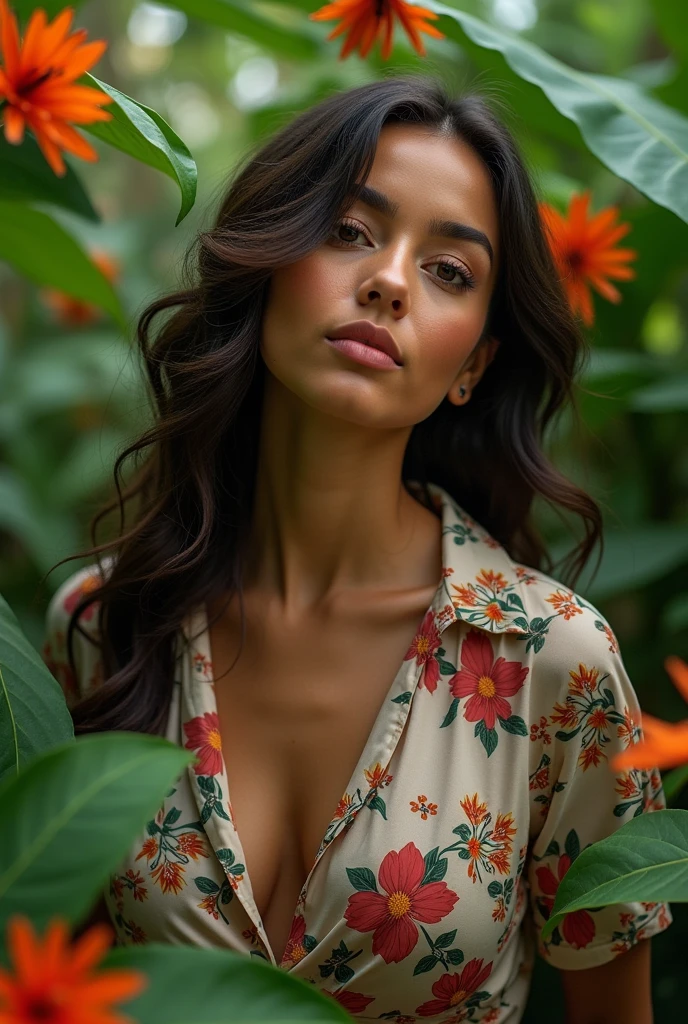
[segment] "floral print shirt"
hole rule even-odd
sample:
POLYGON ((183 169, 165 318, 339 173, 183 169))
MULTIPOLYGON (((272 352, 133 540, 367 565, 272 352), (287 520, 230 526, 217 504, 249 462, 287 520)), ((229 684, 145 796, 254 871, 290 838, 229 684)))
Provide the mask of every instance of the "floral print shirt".
MULTIPOLYGON (((514 1023, 523 1019, 535 951, 557 968, 576 969, 601 965, 669 926, 673 918, 666 903, 631 903, 571 913, 544 943, 539 933, 553 906, 558 884, 581 851, 634 817, 666 806, 658 770, 610 771, 611 755, 641 738, 639 704, 610 625, 593 605, 549 576, 517 562, 439 486, 430 484, 433 507, 442 520, 443 569, 434 597, 391 685, 352 777, 336 808, 298 900, 285 953, 277 965, 257 908, 233 816, 224 765, 204 607, 198 608, 180 628, 167 738, 196 753, 103 891, 120 944, 162 942, 226 948, 264 959, 329 993, 359 1020, 514 1023)), ((81 592, 97 583, 95 564, 74 572, 50 600, 43 657, 70 701, 102 681, 97 647, 75 632, 77 679, 69 671, 65 649, 66 620, 81 592)), ((79 622, 97 640, 97 605, 93 605, 79 622)))

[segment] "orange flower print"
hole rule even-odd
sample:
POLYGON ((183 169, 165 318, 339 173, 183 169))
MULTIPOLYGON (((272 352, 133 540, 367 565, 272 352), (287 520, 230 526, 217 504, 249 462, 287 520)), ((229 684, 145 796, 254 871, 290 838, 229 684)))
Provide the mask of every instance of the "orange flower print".
POLYGON ((517 661, 508 661, 502 656, 495 659, 490 638, 482 630, 472 629, 463 641, 461 648, 461 668, 449 680, 450 691, 455 699, 470 697, 465 705, 463 718, 467 721, 479 723, 476 731, 489 757, 495 750, 498 742, 495 725, 498 719, 501 726, 508 733, 526 736, 528 732, 522 719, 512 714, 511 706, 506 698, 515 695, 523 685, 530 669, 517 661))
POLYGON ((583 610, 581 607, 573 602, 574 593, 570 591, 563 594, 558 590, 545 599, 548 603, 552 604, 557 613, 568 620, 577 614, 582 614, 583 610))
POLYGON ((380 762, 376 762, 370 769, 364 769, 364 774, 371 789, 374 788, 383 788, 391 783, 393 776, 386 774, 380 762))
POLYGON ((352 805, 353 801, 353 797, 346 792, 339 801, 334 816, 337 819, 341 819, 345 817, 352 805))
POLYGON ((419 632, 414 638, 403 660, 415 658, 417 665, 424 665, 418 684, 419 689, 424 686, 430 693, 435 693, 440 675, 440 666, 435 656, 436 652, 441 645, 441 636, 436 625, 433 610, 429 609, 425 615, 419 632))
POLYGON ((509 874, 513 837, 517 831, 513 826, 513 816, 511 812, 506 814, 498 813, 495 825, 491 827, 492 815, 487 809, 487 804, 480 801, 476 792, 471 798, 467 794, 460 804, 471 825, 463 823, 453 830, 459 838, 454 844, 441 852, 440 856, 450 850, 458 851, 460 857, 468 860, 467 874, 474 884, 483 881, 481 871, 490 874, 509 874))
POLYGON ((592 216, 587 215, 591 192, 587 190, 581 194, 572 196, 566 217, 561 215, 552 205, 543 202, 539 204, 540 215, 553 257, 566 292, 572 312, 580 314, 586 326, 591 326, 595 320, 590 290, 590 285, 603 297, 614 303, 620 302, 621 294, 608 279, 629 280, 635 277, 635 271, 624 264, 637 258, 636 250, 616 247, 616 243, 629 232, 631 226, 627 223, 614 224, 619 212, 618 207, 610 206, 592 216))
POLYGON ((429 1017, 456 1010, 462 1006, 471 994, 479 990, 492 972, 493 961, 483 967, 483 958, 469 960, 461 972, 443 974, 432 986, 432 993, 436 998, 425 1002, 416 1008, 417 1015, 429 1017))
POLYGON ((579 663, 578 669, 569 671, 569 690, 564 703, 555 703, 551 716, 551 721, 563 727, 555 734, 557 738, 567 741, 580 735, 580 750, 577 762, 584 772, 608 759, 604 748, 610 741, 613 730, 626 723, 624 717, 616 708, 612 691, 604 685, 608 677, 608 672, 600 676, 599 669, 579 663))
POLYGON ((187 737, 184 747, 193 751, 197 752, 198 761, 194 765, 194 772, 201 776, 213 776, 223 773, 223 761, 221 749, 221 740, 219 728, 219 718, 217 712, 205 712, 202 716, 198 716, 184 723, 184 731, 187 737))
POLYGON ((459 898, 458 894, 449 889, 444 881, 425 882, 426 867, 423 855, 413 842, 409 842, 399 851, 391 851, 384 856, 379 869, 379 884, 383 891, 379 892, 374 873, 368 868, 346 868, 351 883, 357 891, 350 896, 344 917, 350 928, 360 932, 373 931, 372 954, 381 956, 385 963, 398 963, 411 953, 418 941, 418 929, 415 922, 437 923, 451 911, 459 898))
POLYGON ((108 44, 101 40, 85 43, 87 32, 82 28, 69 35, 74 8, 66 7, 49 25, 45 11, 39 8, 32 12, 22 42, 20 38, 16 16, 11 12, 7 0, 0 0, 0 40, 4 65, 0 70, 0 99, 5 101, 2 111, 5 139, 16 146, 24 140, 25 127, 29 127, 53 172, 61 178, 67 173, 61 151, 67 151, 86 161, 98 161, 98 152, 73 128, 72 123, 87 123, 112 120, 112 114, 99 108, 114 101, 102 90, 74 83, 77 79, 100 59, 108 44))
POLYGON ((460 803, 461 806, 472 825, 477 826, 487 817, 487 803, 478 803, 478 794, 476 793, 471 797, 466 796, 460 803))
MULTIPOLYGON (((483 568, 475 577, 475 583, 471 582, 451 585, 453 593, 452 601, 457 616, 470 623, 491 628, 503 625, 526 613, 519 592, 520 583, 508 581, 502 573, 483 568)), ((507 625, 507 631, 520 631, 517 623, 512 627, 507 625)))
POLYGON ((131 969, 109 969, 93 971, 110 946, 113 936, 112 928, 104 923, 93 925, 73 943, 69 945, 69 926, 63 918, 52 918, 42 939, 38 937, 28 916, 16 914, 10 917, 7 929, 7 944, 11 970, 0 968, 0 1019, 7 1024, 30 1024, 41 1021, 62 1024, 78 1021, 84 1024, 131 1024, 131 1018, 115 1011, 115 1004, 138 995, 149 983, 142 971, 131 969))
POLYGON ((329 41, 344 33, 347 35, 339 55, 340 60, 345 59, 357 47, 361 57, 365 59, 376 38, 382 39, 381 58, 387 61, 392 51, 395 17, 400 22, 409 37, 414 48, 419 55, 425 56, 425 50, 420 34, 422 32, 439 39, 446 38, 439 30, 426 22, 439 18, 437 14, 420 6, 410 4, 404 0, 335 0, 309 15, 310 20, 325 21, 341 18, 341 23, 325 37, 329 41))
POLYGON ((428 815, 436 815, 438 805, 434 803, 429 803, 425 795, 418 795, 418 801, 410 801, 411 810, 415 813, 420 811, 420 816, 422 820, 427 820, 428 815))

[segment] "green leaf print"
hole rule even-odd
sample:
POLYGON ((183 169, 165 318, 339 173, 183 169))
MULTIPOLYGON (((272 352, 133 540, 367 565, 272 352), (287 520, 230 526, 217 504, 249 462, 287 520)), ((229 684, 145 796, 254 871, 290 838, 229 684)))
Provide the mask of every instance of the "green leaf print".
POLYGON ((488 886, 488 893, 492 899, 496 898, 502 894, 503 890, 502 883, 498 881, 492 881, 488 886))
POLYGON ((386 813, 386 804, 384 800, 376 794, 368 803, 371 810, 377 810, 385 820, 387 820, 386 813))
POLYGON ((462 963, 464 959, 464 955, 462 951, 458 947, 453 949, 449 949, 446 954, 447 958, 452 965, 457 965, 462 963))
POLYGON ((411 691, 407 691, 390 700, 395 703, 402 704, 408 704, 410 701, 412 695, 411 691))
POLYGON ((505 731, 512 734, 526 736, 530 734, 522 718, 516 715, 511 715, 508 719, 498 718, 501 726, 505 731))
POLYGON ((452 832, 460 837, 464 842, 468 841, 471 837, 472 831, 469 825, 462 823, 453 829, 452 832))
POLYGON ((433 955, 426 955, 416 965, 413 972, 413 976, 432 970, 439 962, 437 958, 433 955))
POLYGON ((197 888, 206 895, 214 895, 220 892, 220 887, 213 880, 203 876, 199 876, 194 879, 197 888))
POLYGON ((421 884, 422 885, 432 882, 442 881, 447 871, 448 863, 446 858, 439 858, 439 847, 436 847, 424 857, 425 867, 425 872, 421 884))
POLYGON ((337 982, 343 984, 351 980, 354 976, 354 971, 346 964, 339 964, 334 971, 334 976, 337 982))
POLYGON ((457 715, 460 699, 456 697, 452 702, 446 715, 440 726, 440 728, 446 727, 454 721, 457 715))
POLYGON ((357 891, 367 891, 378 892, 375 877, 372 871, 368 867, 354 868, 348 868, 347 866, 346 871, 351 883, 357 891))
POLYGON ((498 742, 498 737, 496 729, 487 729, 484 719, 476 723, 474 735, 480 739, 486 751, 488 758, 493 753, 497 746, 498 742))
POLYGON ((443 933, 434 941, 435 947, 445 948, 450 946, 456 936, 457 928, 449 932, 443 933))

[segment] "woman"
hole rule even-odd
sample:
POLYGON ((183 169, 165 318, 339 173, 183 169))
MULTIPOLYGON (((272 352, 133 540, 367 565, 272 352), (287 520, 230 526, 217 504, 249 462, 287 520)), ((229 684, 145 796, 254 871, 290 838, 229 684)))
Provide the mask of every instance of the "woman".
POLYGON ((578 852, 638 814, 665 806, 659 772, 611 773, 610 754, 639 739, 639 707, 611 628, 594 606, 541 569, 548 556, 529 515, 536 496, 581 517, 586 535, 572 555, 576 579, 602 532, 597 504, 550 465, 541 448, 544 429, 570 399, 585 345, 555 272, 529 179, 511 135, 478 95, 452 98, 432 79, 409 74, 332 96, 290 122, 237 170, 212 229, 199 235, 196 267, 183 291, 151 303, 140 319, 139 336, 157 415, 153 427, 117 460, 150 450, 124 495, 136 512, 117 540, 97 546, 85 554, 115 553, 69 577, 50 602, 45 657, 69 696, 77 733, 121 729, 164 734, 198 755, 110 881, 104 901, 121 943, 162 941, 224 947, 262 957, 327 991, 361 1019, 521 1021, 535 948, 561 971, 570 1022, 651 1022, 648 938, 672 922, 666 904, 630 904, 571 914, 545 944, 538 938, 561 878, 578 852), (150 321, 167 308, 175 310, 151 344, 150 321))

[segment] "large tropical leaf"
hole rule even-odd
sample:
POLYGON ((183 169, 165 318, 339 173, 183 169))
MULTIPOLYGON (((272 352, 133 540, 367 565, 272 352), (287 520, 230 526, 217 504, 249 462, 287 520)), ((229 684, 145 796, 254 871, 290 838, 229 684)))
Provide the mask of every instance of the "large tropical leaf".
POLYGON ((259 959, 225 949, 220 950, 185 948, 148 944, 140 947, 125 947, 112 950, 103 966, 144 970, 150 985, 135 999, 126 1003, 126 1011, 140 1024, 201 1024, 245 1022, 308 1021, 352 1021, 338 1002, 319 993, 315 987, 259 959))
POLYGON ((21 145, 12 145, 6 141, 4 133, 0 132, 0 200, 40 201, 50 203, 64 208, 98 223, 100 219, 75 172, 68 166, 64 178, 57 177, 46 161, 35 139, 27 132, 21 145))
MULTIPOLYGON (((596 601, 621 593, 637 589, 663 577, 667 573, 688 563, 688 531, 682 524, 664 523, 650 523, 622 529, 606 529, 604 535, 604 550, 600 567, 592 583, 580 582, 577 589, 591 600, 596 601)), ((557 561, 570 550, 570 542, 552 544, 553 557, 557 561)), ((591 563, 582 574, 587 578, 587 571, 593 567, 591 563)))
POLYGON ((53 749, 33 760, 18 776, 9 778, 0 789, 0 818, 3 838, 0 848, 0 936, 5 936, 7 920, 15 912, 25 913, 41 931, 51 916, 58 915, 75 925, 88 912, 110 872, 119 864, 139 830, 155 815, 172 783, 194 755, 160 737, 124 732, 113 732, 85 737, 53 749))
POLYGON ((244 0, 169 0, 168 6, 176 8, 190 16, 250 38, 265 47, 287 57, 305 60, 312 59, 318 55, 319 49, 317 42, 307 33, 310 28, 303 31, 296 31, 265 17, 244 0))
POLYGON ((572 864, 558 887, 552 912, 541 933, 543 939, 547 938, 566 914, 577 910, 630 902, 688 901, 688 810, 668 809, 638 816, 627 822, 611 835, 585 849, 572 864))
POLYGON ((539 87, 558 111, 576 124, 590 150, 616 174, 658 203, 688 222, 688 118, 648 95, 635 82, 610 76, 587 74, 568 66, 525 39, 492 26, 462 11, 433 0, 427 0, 425 6, 443 16, 436 24, 443 33, 461 43, 467 37, 479 46, 500 52, 516 74, 539 87))
POLYGON ((166 174, 179 186, 181 194, 181 204, 175 225, 179 224, 193 206, 196 194, 197 176, 196 164, 188 148, 170 126, 157 112, 89 74, 85 74, 80 80, 83 84, 101 89, 113 98, 114 102, 107 105, 106 110, 113 115, 112 120, 82 125, 83 130, 140 161, 166 174))
POLYGON ((45 10, 50 20, 57 16, 66 6, 77 8, 82 5, 83 0, 70 0, 69 5, 61 0, 43 0, 39 3, 35 0, 10 0, 10 6, 17 14, 21 22, 25 22, 30 16, 34 9, 39 7, 45 10))
POLYGON ((34 648, 25 637, 16 617, 4 599, 0 595, 0 780, 10 775, 14 776, 36 756, 49 749, 73 740, 74 735, 72 722, 62 691, 34 648))
POLYGON ((117 296, 111 284, 78 243, 65 229, 44 212, 39 211, 24 203, 0 200, 0 259, 12 265, 21 273, 38 284, 52 286, 80 299, 92 303, 110 313, 126 329, 126 319, 117 296))

